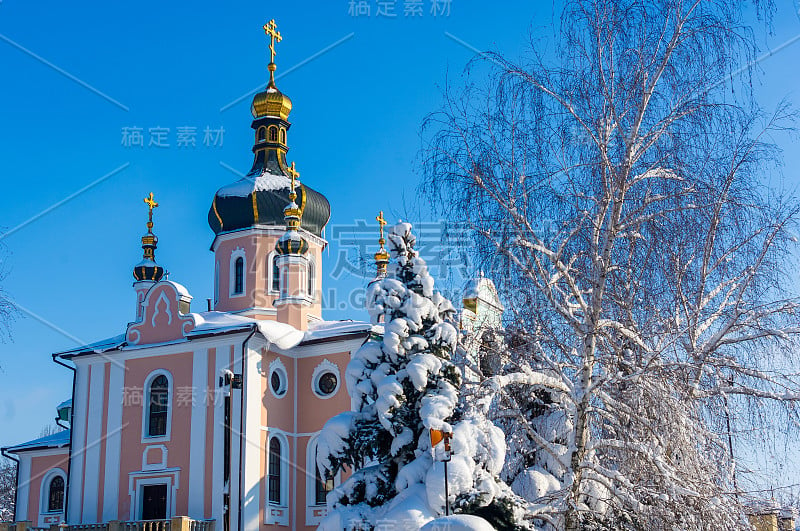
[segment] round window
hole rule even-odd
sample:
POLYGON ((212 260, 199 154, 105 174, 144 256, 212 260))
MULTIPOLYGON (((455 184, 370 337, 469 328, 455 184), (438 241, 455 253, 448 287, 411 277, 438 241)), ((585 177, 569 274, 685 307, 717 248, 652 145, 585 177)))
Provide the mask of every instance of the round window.
POLYGON ((338 382, 337 377, 333 372, 325 372, 319 377, 317 386, 319 393, 325 395, 329 395, 333 394, 336 390, 338 382))
POLYGON ((280 368, 276 367, 271 371, 270 380, 270 387, 273 394, 277 397, 281 397, 285 394, 287 389, 286 376, 284 372, 280 368))

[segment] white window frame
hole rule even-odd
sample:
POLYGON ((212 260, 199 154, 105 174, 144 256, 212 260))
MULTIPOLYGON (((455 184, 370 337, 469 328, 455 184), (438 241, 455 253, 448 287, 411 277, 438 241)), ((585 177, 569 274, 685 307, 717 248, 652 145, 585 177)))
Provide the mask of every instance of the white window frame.
POLYGON ((288 437, 280 430, 273 428, 268 428, 267 433, 266 446, 265 450, 266 456, 266 470, 264 475, 265 489, 265 505, 268 509, 264 511, 266 524, 279 524, 284 525, 288 524, 288 519, 278 517, 273 515, 269 508, 275 508, 286 509, 283 513, 284 516, 288 516, 289 498, 289 457, 288 453, 290 449, 288 437), (273 439, 277 439, 281 446, 280 481, 280 503, 275 503, 269 500, 269 489, 270 445, 273 439))
POLYGON ((64 503, 61 510, 51 511, 48 508, 49 504, 50 484, 55 477, 61 477, 64 482, 64 493, 66 493, 66 488, 67 482, 66 473, 63 469, 56 467, 48 471, 43 478, 40 487, 40 514, 49 515, 64 514, 66 507, 64 503))
POLYGON ((307 260, 305 285, 306 295, 310 301, 314 301, 316 297, 317 286, 316 277, 316 272, 317 266, 315 257, 311 254, 307 260))
MULTIPOLYGON (((316 459, 316 452, 318 444, 319 432, 315 432, 317 433, 310 437, 306 449, 306 495, 305 499, 306 515, 306 526, 314 526, 318 525, 327 513, 327 505, 316 504, 316 473, 317 468, 316 459), (314 512, 319 510, 325 507, 324 516, 315 516, 314 512)), ((334 474, 334 488, 338 487, 341 482, 340 474, 334 474)))
POLYGON ((229 298, 244 297, 247 292, 247 259, 246 254, 243 248, 238 247, 232 251, 229 264, 229 298), (235 291, 236 283, 236 275, 235 266, 237 258, 242 258, 243 262, 242 273, 242 290, 239 294, 235 291))
POLYGON ((145 380, 143 388, 142 415, 142 437, 141 442, 146 443, 163 442, 170 441, 171 437, 171 421, 173 408, 174 385, 172 376, 170 372, 164 369, 157 369, 148 374, 145 380), (148 435, 149 423, 150 395, 150 387, 154 379, 160 375, 164 375, 167 379, 168 383, 166 433, 162 436, 152 436, 148 435))
POLYGON ((271 295, 280 295, 280 266, 278 266, 278 290, 273 289, 275 261, 276 261, 278 256, 277 252, 273 251, 268 254, 266 267, 267 271, 267 293, 271 295))
POLYGON ((276 358, 270 363, 268 371, 268 386, 272 395, 276 398, 279 399, 285 398, 288 394, 289 381, 288 378, 288 373, 285 366, 280 358, 276 358), (273 373, 278 373, 282 381, 282 385, 283 393, 277 394, 272 387, 272 377, 273 373))
POLYGON ((321 399, 329 399, 334 397, 341 390, 342 384, 342 377, 338 366, 327 359, 325 359, 317 365, 312 373, 311 384, 311 389, 315 396, 321 399), (332 393, 327 395, 321 392, 318 387, 319 380, 323 374, 328 372, 332 372, 336 377, 337 381, 336 387, 332 393))
POLYGON ((219 261, 215 261, 215 266, 214 289, 214 305, 218 304, 219 300, 220 286, 220 265, 219 261))

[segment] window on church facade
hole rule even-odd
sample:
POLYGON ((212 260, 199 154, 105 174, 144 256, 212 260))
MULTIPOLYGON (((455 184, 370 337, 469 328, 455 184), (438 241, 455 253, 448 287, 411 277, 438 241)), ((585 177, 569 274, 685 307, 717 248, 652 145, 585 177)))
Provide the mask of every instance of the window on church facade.
POLYGON ((325 505, 326 503, 327 494, 334 488, 334 479, 326 473, 324 480, 320 473, 319 468, 316 464, 316 459, 313 464, 315 471, 315 505, 325 505))
POLYGON ((244 260, 241 256, 235 259, 234 272, 234 294, 242 294, 244 290, 244 260))
POLYGON ((48 501, 47 506, 48 512, 54 512, 63 510, 65 485, 64 480, 61 476, 55 476, 50 482, 48 490, 48 501))
POLYGON ((274 127, 270 127, 269 132, 269 140, 272 142, 276 142, 278 138, 278 133, 277 128, 273 126, 274 127))
POLYGON ((167 420, 168 406, 169 384, 167 378, 162 374, 153 379, 150 385, 148 400, 148 426, 147 435, 153 437, 164 436, 167 432, 167 420))
POLYGON ((268 498, 270 503, 281 505, 281 445, 280 441, 276 436, 270 439, 269 447, 268 466, 268 498))
POLYGON ((280 269, 277 260, 277 256, 273 256, 272 261, 272 269, 271 290, 274 292, 279 292, 280 288, 280 269))
POLYGON ((307 286, 307 295, 313 298, 314 294, 315 274, 315 264, 312 258, 308 263, 307 286))
POLYGON ((266 128, 262 127, 258 129, 257 136, 257 141, 260 142, 264 141, 266 138, 266 128))

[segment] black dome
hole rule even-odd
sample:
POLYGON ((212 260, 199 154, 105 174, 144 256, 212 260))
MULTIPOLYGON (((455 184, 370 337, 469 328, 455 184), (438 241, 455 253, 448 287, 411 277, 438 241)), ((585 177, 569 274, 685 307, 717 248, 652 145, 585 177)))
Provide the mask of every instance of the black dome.
MULTIPOLYGON (((285 227, 284 210, 289 201, 290 178, 282 174, 276 174, 265 171, 256 176, 251 175, 219 189, 215 196, 208 215, 208 223, 216 234, 262 225, 285 227)), ((303 211, 301 228, 319 236, 330 218, 330 204, 322 194, 300 183, 297 187, 298 198, 297 202, 303 211)))

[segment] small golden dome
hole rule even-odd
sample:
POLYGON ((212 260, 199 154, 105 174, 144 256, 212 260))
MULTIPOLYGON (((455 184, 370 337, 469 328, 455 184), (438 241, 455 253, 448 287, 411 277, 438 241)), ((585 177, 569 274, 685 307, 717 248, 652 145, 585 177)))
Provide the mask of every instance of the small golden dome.
POLYGON ((254 118, 269 116, 279 117, 284 120, 288 120, 288 116, 292 108, 292 103, 290 98, 282 93, 276 88, 268 88, 266 91, 256 94, 251 105, 251 112, 254 118))
POLYGON ((290 98, 278 90, 274 81, 274 72, 276 68, 275 64, 271 62, 268 66, 270 73, 270 79, 266 91, 255 94, 251 107, 251 112, 254 118, 269 116, 279 117, 284 120, 287 120, 292 108, 292 103, 290 98))

